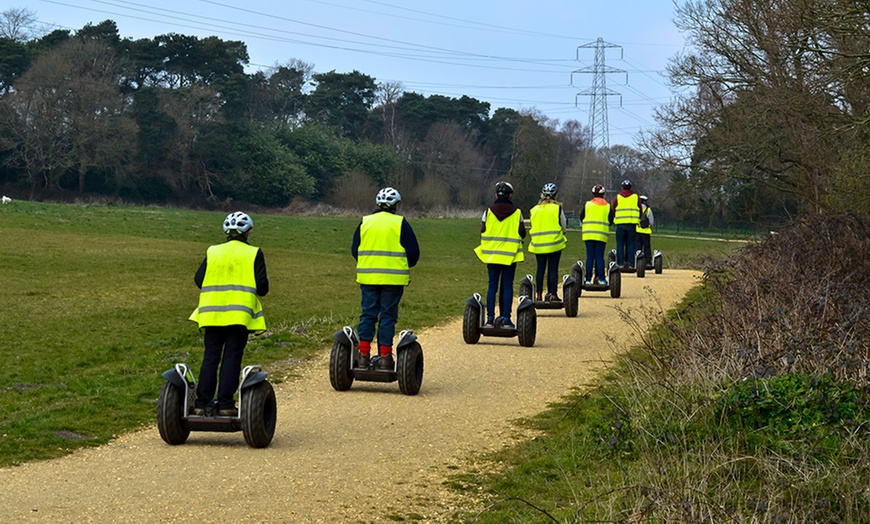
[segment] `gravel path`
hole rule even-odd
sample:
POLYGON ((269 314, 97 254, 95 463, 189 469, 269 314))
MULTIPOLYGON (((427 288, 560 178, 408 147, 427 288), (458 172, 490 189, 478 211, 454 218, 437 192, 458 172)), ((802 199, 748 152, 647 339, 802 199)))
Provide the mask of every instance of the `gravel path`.
POLYGON ((218 522, 222 523, 255 522, 388 522, 411 517, 427 522, 439 522, 455 508, 473 506, 473 498, 460 498, 443 485, 450 474, 472 467, 474 458, 528 436, 511 421, 538 413, 575 387, 587 383, 613 353, 638 337, 619 316, 620 309, 639 319, 645 317, 640 308, 669 308, 699 281, 697 271, 667 270, 661 275, 650 274, 643 280, 624 274, 621 299, 611 299, 608 293, 583 293, 577 318, 567 318, 562 310, 539 310, 536 344, 531 348, 520 347, 516 339, 482 337, 480 344, 469 346, 462 341, 461 320, 417 333, 425 355, 425 373, 421 392, 414 398, 400 394, 397 384, 355 383, 350 391, 340 393, 331 389, 328 377, 328 347, 313 361, 304 365, 300 376, 276 386, 279 423, 272 445, 265 449, 248 448, 241 433, 192 433, 185 445, 170 446, 161 441, 155 426, 122 436, 102 447, 79 451, 65 458, 0 469, 0 522, 138 522, 218 522))

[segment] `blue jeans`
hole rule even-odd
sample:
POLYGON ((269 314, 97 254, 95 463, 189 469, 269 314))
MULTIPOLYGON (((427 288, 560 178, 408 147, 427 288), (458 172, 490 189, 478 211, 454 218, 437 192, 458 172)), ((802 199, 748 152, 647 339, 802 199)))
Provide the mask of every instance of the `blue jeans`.
POLYGON ((558 288, 558 269, 562 252, 561 250, 544 254, 536 254, 537 265, 536 282, 536 288, 539 293, 542 291, 545 272, 547 277, 547 290, 548 294, 556 295, 558 288))
POLYGON ((487 311, 487 321, 493 320, 495 316, 496 293, 499 292, 500 316, 510 319, 512 309, 513 291, 513 282, 515 277, 516 267, 516 263, 509 265, 491 264, 487 264, 488 276, 488 287, 486 303, 487 311))
POLYGON ((404 286, 398 285, 369 285, 361 284, 361 313, 357 332, 361 341, 374 341, 376 325, 378 345, 391 346, 395 333, 395 328, 398 318, 399 303, 404 291, 404 286))
POLYGON ((617 224, 615 232, 616 240, 616 246, 617 264, 621 266, 625 265, 634 266, 634 260, 636 248, 636 224, 617 224))
POLYGON ((606 248, 606 242, 594 240, 585 240, 586 252, 586 272, 585 279, 592 282, 593 270, 598 279, 606 279, 607 274, 605 268, 604 255, 606 248))

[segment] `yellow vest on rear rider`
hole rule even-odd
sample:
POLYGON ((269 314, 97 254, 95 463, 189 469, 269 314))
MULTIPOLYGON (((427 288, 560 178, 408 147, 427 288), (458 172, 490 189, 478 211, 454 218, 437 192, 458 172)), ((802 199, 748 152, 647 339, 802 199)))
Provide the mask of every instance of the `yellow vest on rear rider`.
POLYGON ((567 244, 567 239, 562 229, 560 221, 561 205, 554 203, 545 203, 534 206, 530 211, 531 237, 529 248, 530 253, 541 254, 551 253, 565 249, 567 244))
POLYGON ((639 224, 640 210, 638 206, 639 198, 637 194, 633 194, 628 196, 617 195, 617 205, 615 211, 614 224, 639 224))
POLYGON ((200 293, 198 306, 188 319, 197 322, 200 328, 206 327, 240 325, 246 326, 248 330, 257 333, 265 331, 266 325, 262 306, 257 294, 254 262, 259 248, 235 240, 209 247, 207 251, 207 266, 200 293))
POLYGON ((585 207, 584 219, 582 223, 582 241, 597 241, 606 242, 608 238, 609 228, 608 216, 610 211, 610 207, 608 203, 600 204, 596 203, 590 200, 586 202, 585 207))
POLYGON ((522 239, 518 234, 521 217, 520 209, 516 209, 513 214, 500 222, 491 210, 487 212, 486 229, 481 235, 481 243, 474 251, 482 262, 489 264, 509 265, 525 260, 522 248, 522 239))
MULTIPOLYGON (((645 228, 641 227, 638 222, 638 224, 636 227, 636 233, 645 234, 651 235, 652 231, 651 225, 645 228)), ((649 215, 649 207, 644 205, 641 215, 648 217, 649 215)))
POLYGON ((401 243, 401 230, 403 217, 386 211, 382 211, 363 217, 360 229, 360 242, 358 253, 356 270, 357 276, 356 280, 358 284, 373 285, 408 285, 410 281, 410 272, 406 252, 401 243))

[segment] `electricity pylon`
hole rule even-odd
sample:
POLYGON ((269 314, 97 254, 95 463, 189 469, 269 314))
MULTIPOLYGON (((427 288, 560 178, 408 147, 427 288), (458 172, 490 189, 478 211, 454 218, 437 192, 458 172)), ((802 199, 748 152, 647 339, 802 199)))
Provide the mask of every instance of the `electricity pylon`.
POLYGON ((577 60, 579 61, 580 49, 595 48, 594 65, 575 70, 571 74, 571 85, 577 87, 574 83, 574 73, 593 73, 592 87, 579 92, 575 96, 575 107, 577 107, 577 96, 590 96, 589 123, 592 145, 602 150, 607 150, 609 146, 609 131, 607 101, 607 96, 620 96, 620 106, 622 101, 620 93, 607 88, 606 83, 607 74, 616 73, 626 73, 626 84, 627 82, 627 74, 625 70, 610 67, 605 64, 605 49, 610 48, 622 48, 618 45, 609 43, 600 38, 594 42, 577 47, 577 60))

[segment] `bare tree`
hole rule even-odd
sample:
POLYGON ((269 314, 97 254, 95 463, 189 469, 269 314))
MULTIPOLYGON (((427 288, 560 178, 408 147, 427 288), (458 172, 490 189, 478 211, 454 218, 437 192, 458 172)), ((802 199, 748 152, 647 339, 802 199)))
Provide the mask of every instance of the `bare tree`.
POLYGON ((10 8, 0 13, 0 38, 7 38, 17 42, 25 42, 32 39, 37 38, 46 32, 44 28, 39 24, 37 16, 35 12, 26 8, 10 8))

